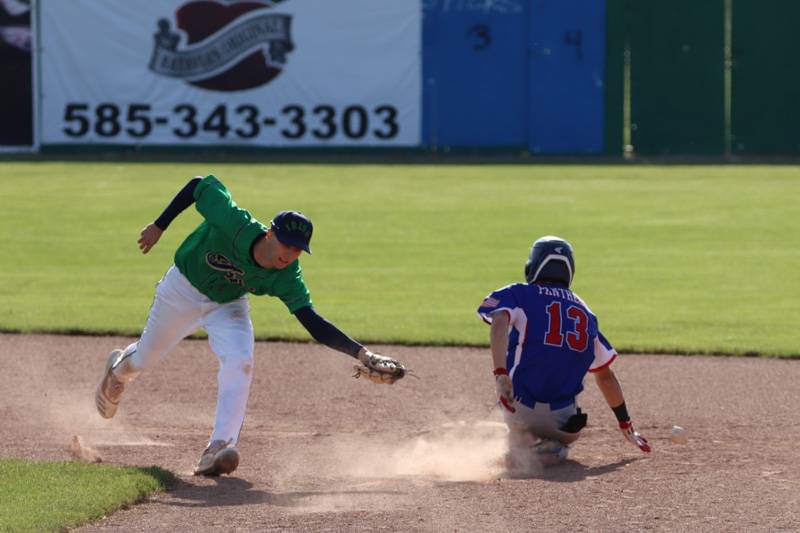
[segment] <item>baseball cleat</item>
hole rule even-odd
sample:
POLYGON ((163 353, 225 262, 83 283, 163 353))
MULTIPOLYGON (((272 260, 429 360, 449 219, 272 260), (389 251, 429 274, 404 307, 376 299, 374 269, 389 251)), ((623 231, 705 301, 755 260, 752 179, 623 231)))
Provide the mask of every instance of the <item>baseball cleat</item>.
POLYGON ((569 447, 554 439, 543 439, 532 446, 532 450, 539 461, 543 466, 548 466, 560 463, 567 458, 569 451, 569 447))
POLYGON ((99 413, 104 418, 109 419, 113 417, 117 410, 120 399, 124 390, 124 383, 117 379, 113 372, 113 366, 124 350, 116 349, 110 353, 106 363, 103 376, 97 387, 95 396, 96 406, 99 413))
POLYGON ((238 466, 240 458, 239 454, 235 447, 228 447, 229 441, 216 440, 211 442, 202 455, 200 460, 194 470, 194 475, 215 476, 232 473, 238 466))

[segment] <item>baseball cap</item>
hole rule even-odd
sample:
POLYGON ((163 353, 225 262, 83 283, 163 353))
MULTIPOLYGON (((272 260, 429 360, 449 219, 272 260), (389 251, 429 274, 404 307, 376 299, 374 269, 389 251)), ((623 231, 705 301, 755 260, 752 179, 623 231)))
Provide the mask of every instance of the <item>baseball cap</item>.
POLYGON ((311 255, 310 245, 310 241, 313 231, 313 225, 310 219, 302 213, 295 211, 282 211, 277 213, 271 222, 271 228, 280 242, 289 246, 294 246, 303 250, 311 255))

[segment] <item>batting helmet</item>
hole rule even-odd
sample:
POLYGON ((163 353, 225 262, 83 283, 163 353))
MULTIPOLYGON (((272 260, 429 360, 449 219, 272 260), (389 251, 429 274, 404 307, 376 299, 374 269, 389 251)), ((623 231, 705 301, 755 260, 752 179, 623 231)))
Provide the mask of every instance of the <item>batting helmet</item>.
POLYGON ((544 236, 535 241, 531 249, 529 257, 525 265, 525 277, 527 282, 547 281, 560 283, 569 288, 575 272, 575 264, 571 245, 565 240, 555 236, 544 236))

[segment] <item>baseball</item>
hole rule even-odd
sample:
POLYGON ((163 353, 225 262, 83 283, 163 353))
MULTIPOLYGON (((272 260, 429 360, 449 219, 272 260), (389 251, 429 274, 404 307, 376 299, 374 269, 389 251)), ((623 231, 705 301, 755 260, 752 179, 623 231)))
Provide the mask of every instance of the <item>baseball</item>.
POLYGON ((685 444, 688 439, 685 430, 680 426, 673 426, 671 430, 671 438, 670 436, 672 442, 678 444, 685 444))

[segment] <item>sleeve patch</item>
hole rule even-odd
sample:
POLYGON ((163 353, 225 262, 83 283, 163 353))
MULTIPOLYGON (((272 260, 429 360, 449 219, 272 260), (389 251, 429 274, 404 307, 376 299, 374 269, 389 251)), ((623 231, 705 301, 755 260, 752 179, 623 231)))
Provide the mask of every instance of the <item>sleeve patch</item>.
POLYGON ((485 308, 494 308, 498 306, 500 302, 500 301, 490 296, 484 299, 480 307, 485 308))

